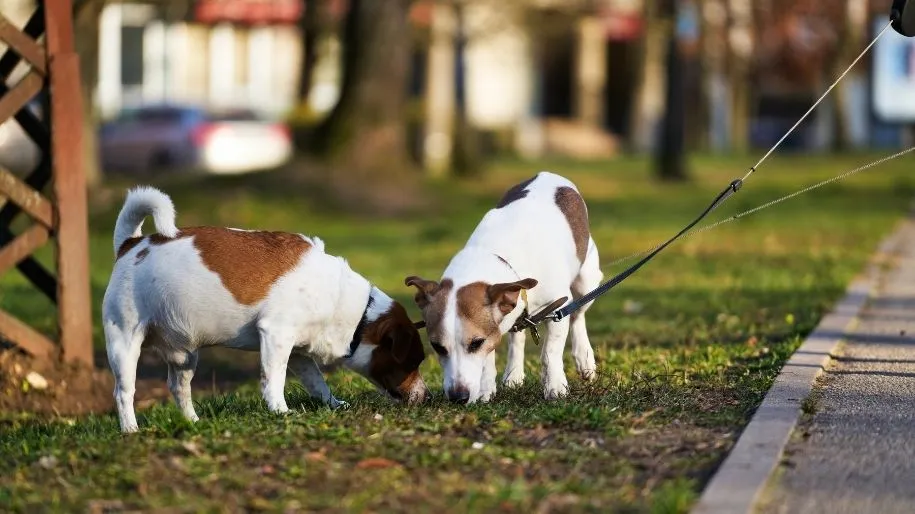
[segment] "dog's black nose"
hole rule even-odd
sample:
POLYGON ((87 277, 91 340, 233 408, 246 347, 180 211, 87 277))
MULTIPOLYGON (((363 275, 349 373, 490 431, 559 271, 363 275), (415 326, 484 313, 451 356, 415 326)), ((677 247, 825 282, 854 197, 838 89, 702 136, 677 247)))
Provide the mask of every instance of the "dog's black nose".
POLYGON ((457 387, 459 388, 449 389, 448 394, 448 398, 452 403, 461 404, 468 404, 470 397, 469 390, 464 387, 457 387))

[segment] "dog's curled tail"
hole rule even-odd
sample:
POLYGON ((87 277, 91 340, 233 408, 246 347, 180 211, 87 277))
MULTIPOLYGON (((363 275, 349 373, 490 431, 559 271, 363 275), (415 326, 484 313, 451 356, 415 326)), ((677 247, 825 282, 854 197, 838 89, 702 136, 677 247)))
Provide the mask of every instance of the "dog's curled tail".
POLYGON ((140 237, 142 233, 142 227, 145 217, 152 215, 156 230, 165 237, 172 238, 176 237, 178 232, 175 223, 176 215, 174 205, 169 197, 157 189, 146 186, 141 186, 128 191, 126 199, 117 219, 114 234, 114 249, 116 256, 123 243, 133 237, 140 237))

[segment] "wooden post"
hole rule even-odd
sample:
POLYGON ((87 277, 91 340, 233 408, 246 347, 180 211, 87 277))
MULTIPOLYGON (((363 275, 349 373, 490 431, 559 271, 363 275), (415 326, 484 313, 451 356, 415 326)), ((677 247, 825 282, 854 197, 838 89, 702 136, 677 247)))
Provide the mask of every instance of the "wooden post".
POLYGON ((46 24, 46 36, 49 64, 51 111, 52 174, 57 207, 58 318, 63 356, 66 361, 76 361, 92 365, 91 296, 89 290, 88 238, 86 184, 83 166, 82 141, 83 115, 78 55, 74 52, 72 9, 71 0, 45 0, 46 24))
MULTIPOLYGON (((32 67, 30 73, 10 90, 0 84, 0 122, 15 119, 44 152, 41 164, 23 181, 0 169, 0 195, 9 200, 0 211, 0 273, 14 265, 58 305, 60 353, 65 361, 93 365, 89 275, 86 184, 82 161, 83 116, 78 57, 74 50, 72 10, 71 0, 39 0, 36 12, 21 32, 0 16, 0 38, 11 47, 0 59, 0 78, 6 78, 22 58, 32 67), (28 255, 46 242, 50 227, 56 240, 57 280, 28 255), (42 122, 25 105, 43 88, 48 93, 50 110, 42 122), (35 223, 16 237, 10 230, 11 222, 24 211, 35 223), (53 204, 40 193, 52 179, 53 204), (43 31, 45 36, 44 48, 37 42, 43 31)), ((8 314, 0 311, 0 335, 38 358, 48 357, 54 350, 47 338, 8 314)))

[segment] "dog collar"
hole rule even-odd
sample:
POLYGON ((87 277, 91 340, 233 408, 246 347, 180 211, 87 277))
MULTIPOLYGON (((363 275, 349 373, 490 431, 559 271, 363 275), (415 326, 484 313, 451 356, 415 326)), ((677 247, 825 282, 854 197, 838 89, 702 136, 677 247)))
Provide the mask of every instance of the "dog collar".
POLYGON ((374 299, 371 293, 371 288, 369 297, 362 315, 358 323, 349 346, 349 353, 343 358, 347 359, 351 358, 355 353, 362 340, 363 333, 368 322, 368 313, 374 303, 374 299))
MULTIPOLYGON (((498 254, 494 254, 497 258, 507 266, 516 276, 520 281, 521 276, 507 260, 498 254)), ((527 291, 525 288, 520 291, 520 295, 525 305, 525 313, 528 304, 527 291)))
MULTIPOLYGON (((528 307, 529 303, 526 289, 521 289, 520 294, 521 298, 524 303, 524 309, 522 313, 522 317, 528 317, 528 307)), ((507 260, 500 255, 494 254, 497 258, 505 264, 516 276, 520 281, 521 276, 507 260)))

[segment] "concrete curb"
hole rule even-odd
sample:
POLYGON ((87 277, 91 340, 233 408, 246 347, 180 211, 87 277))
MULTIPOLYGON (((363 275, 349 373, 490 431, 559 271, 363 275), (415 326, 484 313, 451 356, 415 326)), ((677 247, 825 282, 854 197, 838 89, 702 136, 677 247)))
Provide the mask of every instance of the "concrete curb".
POLYGON ((831 361, 831 357, 849 330, 853 329, 859 315, 879 283, 882 262, 898 247, 904 226, 912 221, 906 220, 883 240, 862 275, 852 281, 846 291, 846 295, 830 313, 826 315, 784 366, 762 403, 740 436, 737 442, 704 490, 698 502, 692 510, 692 514, 740 514, 753 512, 766 486, 801 415, 802 402, 810 395, 817 378, 831 361))

